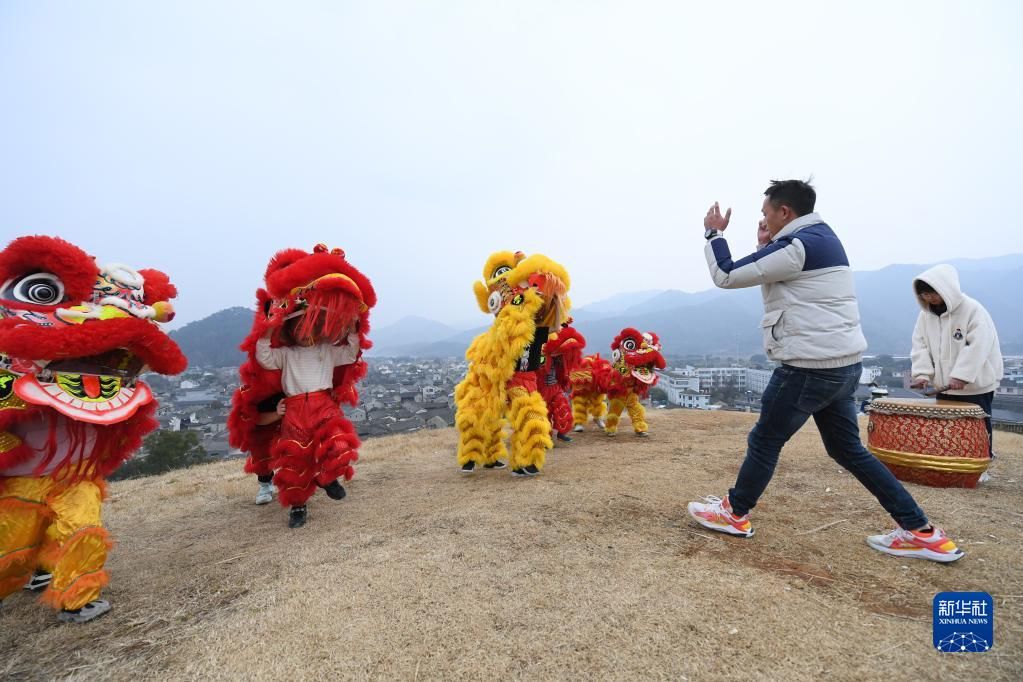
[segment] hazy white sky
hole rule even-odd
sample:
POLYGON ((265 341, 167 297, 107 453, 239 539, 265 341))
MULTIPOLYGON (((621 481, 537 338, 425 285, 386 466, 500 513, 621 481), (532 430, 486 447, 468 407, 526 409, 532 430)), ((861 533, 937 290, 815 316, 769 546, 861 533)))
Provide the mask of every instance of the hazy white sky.
POLYGON ((267 260, 280 247, 342 246, 378 289, 377 325, 414 313, 449 322, 486 321, 475 309, 470 287, 489 252, 504 248, 546 253, 568 266, 577 305, 625 290, 668 288, 699 290, 712 286, 703 258, 702 215, 714 199, 733 207, 732 248, 752 244, 763 191, 770 178, 814 176, 819 212, 840 233, 855 268, 1023 252, 1017 199, 1023 179, 1023 3, 1017 2, 781 2, 390 2, 54 2, 5 0, 0 5, 0 228, 3 241, 25 233, 59 234, 105 260, 166 269, 179 286, 179 320, 189 322, 231 305, 250 305, 267 260))

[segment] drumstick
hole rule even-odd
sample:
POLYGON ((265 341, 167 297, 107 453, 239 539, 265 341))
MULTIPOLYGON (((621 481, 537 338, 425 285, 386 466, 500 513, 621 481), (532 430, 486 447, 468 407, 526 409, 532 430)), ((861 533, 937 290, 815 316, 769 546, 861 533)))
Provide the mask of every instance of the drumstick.
POLYGON ((923 394, 928 397, 931 397, 949 390, 950 386, 945 386, 941 388, 926 389, 923 394))

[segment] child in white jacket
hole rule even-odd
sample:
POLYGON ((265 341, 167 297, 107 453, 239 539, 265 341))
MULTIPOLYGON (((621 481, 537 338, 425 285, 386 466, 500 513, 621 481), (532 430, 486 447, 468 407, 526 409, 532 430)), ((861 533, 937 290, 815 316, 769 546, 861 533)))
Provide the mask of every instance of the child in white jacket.
MULTIPOLYGON (((927 270, 913 280, 914 292, 921 308, 913 335, 912 354, 912 388, 923 388, 930 385, 940 390, 938 399, 974 403, 990 415, 995 390, 1003 377, 1003 362, 998 337, 992 318, 982 305, 961 291, 958 274, 953 265, 941 264, 927 270)), ((990 444, 992 430, 990 416, 986 421, 990 444)))

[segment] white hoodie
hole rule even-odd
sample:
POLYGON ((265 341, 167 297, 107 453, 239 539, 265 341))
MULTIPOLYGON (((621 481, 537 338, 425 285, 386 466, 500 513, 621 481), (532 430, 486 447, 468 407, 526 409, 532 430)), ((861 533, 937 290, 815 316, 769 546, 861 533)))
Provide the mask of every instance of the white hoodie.
POLYGON ((913 290, 921 309, 914 331, 912 350, 912 377, 925 378, 936 388, 944 388, 953 377, 967 383, 964 389, 946 392, 955 395, 973 395, 987 393, 995 390, 1003 376, 1003 362, 998 337, 992 318, 981 304, 962 293, 957 272, 952 265, 943 264, 932 267, 921 274, 913 281, 913 290), (939 316, 916 293, 916 281, 922 281, 931 286, 941 297, 948 309, 939 316))

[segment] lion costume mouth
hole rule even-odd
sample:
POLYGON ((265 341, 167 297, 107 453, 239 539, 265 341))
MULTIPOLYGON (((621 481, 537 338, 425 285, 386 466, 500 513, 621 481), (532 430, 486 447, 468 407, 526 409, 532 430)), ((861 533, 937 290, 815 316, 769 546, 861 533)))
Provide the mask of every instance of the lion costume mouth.
POLYGON ((651 384, 656 380, 656 375, 652 370, 650 365, 644 365, 643 366, 633 367, 631 373, 633 377, 645 384, 651 384))
POLYGON ((152 392, 144 382, 137 381, 137 376, 144 367, 143 360, 126 349, 117 349, 84 358, 66 359, 49 363, 37 373, 23 375, 15 380, 13 388, 18 397, 29 404, 48 407, 69 418, 94 424, 107 425, 127 420, 140 408, 153 400, 152 392))

